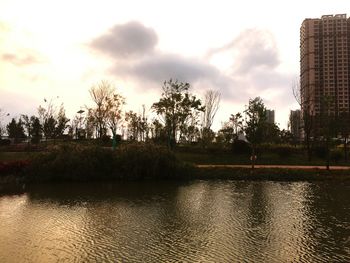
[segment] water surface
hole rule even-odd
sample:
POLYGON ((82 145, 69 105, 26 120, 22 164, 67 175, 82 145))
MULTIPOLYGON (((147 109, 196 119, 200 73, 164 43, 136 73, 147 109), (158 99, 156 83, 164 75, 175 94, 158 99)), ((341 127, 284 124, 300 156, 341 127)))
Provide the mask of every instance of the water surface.
POLYGON ((21 194, 0 196, 0 262, 156 262, 176 262, 180 261, 195 262, 350 262, 350 183, 330 182, 259 182, 219 180, 218 181, 166 182, 136 182, 105 184, 71 184, 39 185, 28 188, 21 194))

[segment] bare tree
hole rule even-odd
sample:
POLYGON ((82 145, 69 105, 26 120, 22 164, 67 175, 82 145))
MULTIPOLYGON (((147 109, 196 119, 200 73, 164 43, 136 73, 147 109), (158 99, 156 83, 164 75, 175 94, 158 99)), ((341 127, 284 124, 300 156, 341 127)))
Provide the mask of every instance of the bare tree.
POLYGON ((122 107, 125 103, 125 99, 121 95, 117 94, 114 86, 110 81, 102 80, 101 82, 91 87, 89 91, 90 95, 92 99, 95 104, 95 108, 88 108, 88 115, 89 121, 94 122, 96 129, 97 137, 100 138, 107 133, 107 129, 110 128, 113 134, 116 135, 117 129, 121 118, 122 110, 121 112, 122 107))
POLYGON ((213 138, 211 128, 212 125, 220 103, 221 95, 219 91, 208 90, 205 94, 204 101, 205 110, 202 114, 201 125, 200 135, 204 146, 211 142, 213 138))
POLYGON ((302 126, 304 133, 304 140, 306 145, 307 151, 308 160, 311 161, 312 156, 311 143, 312 143, 311 138, 312 132, 314 128, 314 118, 311 112, 310 106, 311 100, 312 102, 311 97, 309 93, 305 90, 306 91, 301 90, 300 83, 299 79, 295 79, 293 83, 292 84, 292 89, 293 95, 295 99, 299 105, 301 109, 302 121, 303 125, 302 126))
POLYGON ((0 108, 0 138, 1 140, 1 136, 4 134, 5 130, 4 123, 3 123, 6 116, 9 116, 9 113, 6 114, 4 110, 0 108))
POLYGON ((220 102, 221 98, 221 93, 218 91, 208 90, 205 94, 204 103, 205 109, 203 113, 202 124, 202 128, 210 129, 213 123, 214 119, 215 116, 219 107, 220 102))

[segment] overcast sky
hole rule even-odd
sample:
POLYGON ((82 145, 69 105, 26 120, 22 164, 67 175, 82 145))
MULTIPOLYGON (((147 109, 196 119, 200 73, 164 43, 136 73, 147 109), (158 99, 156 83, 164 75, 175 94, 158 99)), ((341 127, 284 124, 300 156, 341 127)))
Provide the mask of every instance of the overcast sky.
POLYGON ((277 123, 283 128, 287 127, 289 110, 299 108, 292 95, 291 85, 299 74, 299 28, 304 18, 315 18, 325 14, 350 13, 349 0, 314 0, 274 1, 270 0, 220 1, 151 1, 107 1, 103 0, 95 1, 40 1, 0 0, 0 107, 13 116, 18 116, 22 113, 35 114, 38 106, 44 104, 44 98, 49 99, 54 98, 57 104, 64 103, 68 117, 72 117, 80 108, 91 103, 88 90, 91 86, 103 79, 113 82, 121 94, 126 97, 127 102, 126 109, 141 110, 142 104, 148 108, 160 97, 162 82, 171 78, 189 82, 192 86, 192 92, 201 98, 207 89, 219 90, 222 95, 222 102, 214 126, 216 130, 221 127, 221 122, 227 121, 230 115, 243 110, 249 99, 258 96, 262 97, 267 107, 275 110, 277 123))

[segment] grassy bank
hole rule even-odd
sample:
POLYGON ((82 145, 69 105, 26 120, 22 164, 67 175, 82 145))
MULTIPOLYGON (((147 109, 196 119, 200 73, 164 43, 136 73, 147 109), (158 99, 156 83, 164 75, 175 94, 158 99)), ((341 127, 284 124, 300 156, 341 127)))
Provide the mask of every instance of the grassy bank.
MULTIPOLYGON (((185 151, 179 147, 174 153, 159 145, 141 143, 121 144, 115 151, 107 147, 73 144, 64 144, 48 148, 41 152, 16 152, 0 153, 0 184, 18 184, 35 182, 94 181, 125 180, 151 180, 172 179, 176 180, 187 179, 217 179, 252 180, 282 180, 286 181, 307 180, 350 180, 350 170, 337 171, 333 170, 329 171, 317 169, 258 168, 253 171, 249 168, 227 167, 196 167, 197 164, 250 164, 249 155, 245 154, 234 154, 227 152, 210 152, 200 149, 196 152, 185 151)), ((288 164, 311 165, 324 165, 324 160, 316 159, 310 163, 297 154, 285 158, 270 153, 260 154, 257 164, 288 164)))
POLYGON ((275 168, 261 168, 253 170, 249 168, 243 168, 207 167, 205 168, 196 168, 195 173, 193 177, 197 179, 221 179, 244 180, 260 180, 283 181, 310 181, 333 180, 345 180, 350 181, 350 170, 332 170, 328 171, 323 169, 297 169, 275 168))

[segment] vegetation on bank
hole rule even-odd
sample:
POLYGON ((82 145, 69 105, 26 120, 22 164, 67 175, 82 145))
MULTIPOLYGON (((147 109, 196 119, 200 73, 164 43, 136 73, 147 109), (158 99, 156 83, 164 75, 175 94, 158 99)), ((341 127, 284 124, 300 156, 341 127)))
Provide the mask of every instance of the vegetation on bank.
POLYGON ((250 168, 243 168, 239 167, 235 168, 227 167, 207 167, 203 168, 197 168, 193 177, 197 179, 219 179, 242 180, 260 180, 283 181, 322 181, 327 180, 350 181, 350 170, 336 170, 314 169, 298 169, 276 168, 256 168, 253 170, 250 168))
POLYGON ((162 179, 177 178, 187 176, 191 170, 191 166, 185 164, 176 158, 174 154, 165 147, 152 144, 126 144, 113 151, 111 148, 94 146, 86 146, 65 144, 61 146, 53 147, 50 151, 37 153, 26 164, 19 169, 16 161, 9 162, 5 163, 2 175, 11 175, 20 178, 27 182, 64 181, 83 181, 106 180, 118 180, 122 179, 129 180, 158 179, 162 179))
MULTIPOLYGON (((0 156, 5 156, 5 160, 0 158, 0 184, 34 182, 87 181, 133 180, 190 179, 222 179, 245 180, 283 180, 287 181, 308 180, 328 180, 332 179, 343 180, 350 180, 350 170, 293 169, 269 168, 259 168, 253 170, 249 168, 215 167, 196 167, 195 164, 250 164, 249 155, 242 153, 232 153, 232 149, 224 151, 216 149, 205 149, 193 146, 189 149, 185 147, 178 147, 172 152, 167 147, 148 143, 138 143, 120 144, 115 151, 110 147, 69 143, 47 147, 45 151, 31 153, 27 155, 27 160, 16 159, 16 154, 21 158, 25 157, 24 153, 8 153, 8 157, 2 152, 0 156)), ((264 152, 258 151, 261 156, 273 156, 271 163, 278 164, 278 160, 283 164, 287 164, 284 156, 277 152, 286 150, 277 150, 275 145, 268 150, 266 146, 264 152)), ((301 148, 294 148, 286 160, 294 160, 304 156, 301 148)), ((301 164, 300 161, 291 164, 301 164)))

